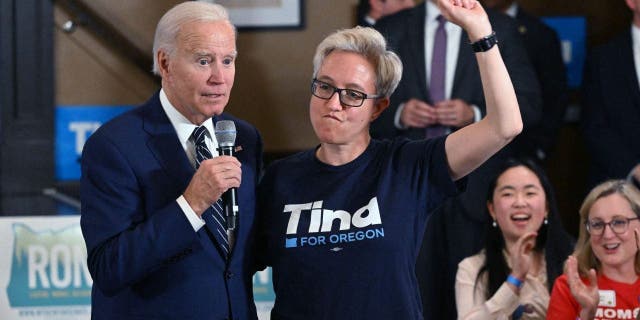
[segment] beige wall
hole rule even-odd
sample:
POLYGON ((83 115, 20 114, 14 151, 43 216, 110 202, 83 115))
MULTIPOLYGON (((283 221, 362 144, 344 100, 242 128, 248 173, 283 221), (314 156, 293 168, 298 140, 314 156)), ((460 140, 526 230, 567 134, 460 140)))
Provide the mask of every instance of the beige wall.
MULTIPOLYGON (((311 59, 316 46, 321 39, 334 30, 352 26, 354 22, 356 0, 342 1, 306 0, 304 13, 305 27, 300 30, 286 30, 240 31, 237 43, 239 54, 235 84, 227 111, 254 124, 262 132, 266 151, 285 152, 309 148, 317 143, 308 120, 309 85, 312 71, 311 59)), ((140 70, 120 54, 82 27, 70 34, 62 32, 61 25, 70 18, 64 10, 57 7, 55 12, 56 30, 55 38, 56 72, 56 97, 58 105, 82 105, 91 104, 120 105, 127 104, 136 105, 142 103, 158 88, 156 79, 146 70, 140 70)), ((86 4, 119 29, 139 48, 151 56, 153 34, 157 21, 166 10, 179 1, 171 0, 83 0, 86 4)))
POLYGON ((263 135, 267 150, 284 151, 303 149, 317 144, 308 118, 309 87, 312 71, 312 57, 318 43, 331 32, 340 28, 351 27, 354 23, 354 7, 357 0, 345 1, 312 1, 305 1, 305 29, 300 31, 254 32, 241 32, 238 41, 239 58, 237 64, 236 84, 227 111, 248 120, 257 126, 263 135))
MULTIPOLYGON (((157 88, 156 81, 149 71, 138 68, 115 49, 83 27, 79 27, 72 33, 62 32, 62 25, 70 19, 70 15, 57 4, 54 9, 55 33, 55 61, 56 105, 135 105, 145 101, 157 88)), ((132 41, 151 56, 153 33, 156 24, 167 5, 149 6, 154 9, 134 9, 132 3, 147 2, 147 6, 153 1, 130 1, 118 0, 102 1, 86 1, 105 19, 110 21, 132 41), (103 7, 98 5, 112 2, 112 5, 103 7)))

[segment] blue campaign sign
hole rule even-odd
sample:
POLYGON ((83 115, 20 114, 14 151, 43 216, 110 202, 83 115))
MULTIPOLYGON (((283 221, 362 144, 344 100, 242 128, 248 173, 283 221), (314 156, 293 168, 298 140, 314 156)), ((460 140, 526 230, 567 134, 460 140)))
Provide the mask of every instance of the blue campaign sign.
POLYGON ((55 161, 56 179, 60 181, 76 180, 80 178, 80 160, 82 149, 87 138, 103 124, 112 118, 124 112, 133 108, 132 106, 75 106, 59 106, 56 108, 55 121, 55 161))
POLYGON ((255 273, 253 277, 253 288, 254 298, 256 302, 273 302, 275 298, 275 294, 272 287, 272 271, 270 267, 262 271, 255 273))
POLYGON ((271 310, 274 304, 275 296, 272 285, 272 268, 266 268, 265 270, 255 273, 253 277, 253 293, 257 312, 259 320, 269 319, 271 310))
POLYGON ((577 88, 581 85, 583 68, 586 54, 586 21, 585 17, 575 16, 569 17, 543 17, 541 20, 556 31, 560 39, 563 59, 567 69, 568 84, 570 88, 577 88))

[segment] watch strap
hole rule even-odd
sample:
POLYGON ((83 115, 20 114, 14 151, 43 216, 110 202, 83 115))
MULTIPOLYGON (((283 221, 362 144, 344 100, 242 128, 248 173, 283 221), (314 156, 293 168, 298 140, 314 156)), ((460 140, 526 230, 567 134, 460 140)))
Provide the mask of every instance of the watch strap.
POLYGON ((473 51, 477 53, 478 52, 485 52, 491 49, 492 47, 498 43, 498 39, 494 30, 490 35, 484 37, 472 43, 471 44, 473 51))

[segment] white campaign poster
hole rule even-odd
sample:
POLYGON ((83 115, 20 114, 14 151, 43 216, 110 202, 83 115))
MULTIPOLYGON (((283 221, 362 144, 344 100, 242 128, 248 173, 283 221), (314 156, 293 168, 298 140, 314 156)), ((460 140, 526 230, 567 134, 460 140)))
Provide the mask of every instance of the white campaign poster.
POLYGON ((92 281, 86 265, 86 251, 79 224, 79 216, 62 216, 52 217, 35 216, 31 217, 0 217, 0 319, 12 320, 17 319, 45 319, 49 320, 62 319, 90 319, 90 302, 92 281))
MULTIPOLYGON (((36 320, 90 320, 90 307, 92 280, 88 271, 86 259, 87 254, 79 223, 79 216, 31 216, 29 217, 0 217, 0 319, 5 320, 23 319, 36 320)), ((254 275, 254 294, 260 320, 268 320, 274 297, 271 282, 271 270, 267 269, 254 275)))

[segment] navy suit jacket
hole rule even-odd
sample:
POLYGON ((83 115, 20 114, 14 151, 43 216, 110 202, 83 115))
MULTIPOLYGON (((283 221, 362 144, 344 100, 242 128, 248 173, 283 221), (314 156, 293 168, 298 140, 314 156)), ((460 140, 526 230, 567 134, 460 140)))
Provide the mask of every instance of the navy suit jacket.
POLYGON ((592 186, 607 179, 625 178, 631 169, 640 162, 640 139, 638 133, 640 126, 640 91, 633 56, 631 33, 629 29, 606 44, 593 49, 587 60, 585 68, 583 87, 583 133, 591 159, 589 183, 592 186))
POLYGON ((237 130, 236 146, 243 147, 236 155, 242 165, 242 183, 238 191, 240 214, 236 235, 236 244, 229 260, 224 259, 217 246, 208 235, 206 226, 195 232, 176 201, 186 188, 195 172, 172 125, 161 106, 157 92, 149 101, 105 124, 90 137, 84 147, 82 159, 81 197, 82 203, 81 228, 87 245, 89 270, 94 280, 92 295, 92 319, 257 319, 252 290, 255 195, 255 190, 261 167, 262 143, 258 131, 246 122, 224 114, 216 118, 234 120, 237 130))
POLYGON ((542 110, 541 119, 537 125, 526 129, 516 140, 514 144, 518 147, 519 154, 538 160, 542 160, 541 156, 548 158, 555 147, 560 130, 562 126, 568 102, 568 94, 566 70, 562 57, 559 39, 557 33, 538 18, 529 14, 519 7, 515 18, 518 25, 518 30, 540 84, 540 88, 542 96, 542 110))

